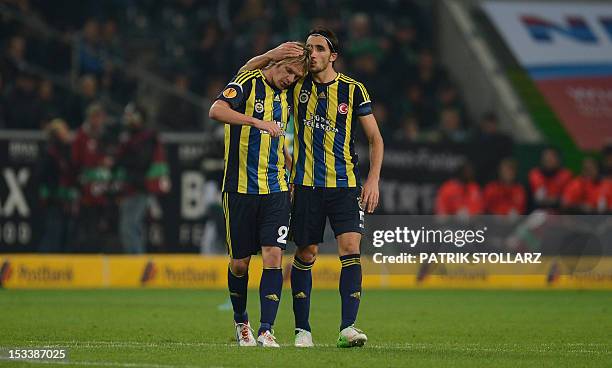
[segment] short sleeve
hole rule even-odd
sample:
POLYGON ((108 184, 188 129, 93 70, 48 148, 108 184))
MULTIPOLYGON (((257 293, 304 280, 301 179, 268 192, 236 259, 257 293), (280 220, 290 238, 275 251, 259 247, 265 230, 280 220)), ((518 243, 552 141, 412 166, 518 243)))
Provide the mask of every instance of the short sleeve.
POLYGON ((246 98, 250 93, 251 85, 250 81, 254 75, 255 71, 242 71, 237 74, 226 86, 221 93, 217 96, 216 100, 222 100, 230 104, 232 109, 236 109, 243 104, 246 98))
POLYGON ((370 97, 364 85, 360 83, 357 83, 354 93, 354 114, 358 116, 364 116, 372 114, 372 109, 370 97))

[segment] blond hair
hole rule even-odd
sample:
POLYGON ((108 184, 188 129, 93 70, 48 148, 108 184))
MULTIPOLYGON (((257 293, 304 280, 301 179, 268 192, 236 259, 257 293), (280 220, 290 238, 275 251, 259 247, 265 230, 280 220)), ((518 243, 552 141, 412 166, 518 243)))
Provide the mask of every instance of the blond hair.
POLYGON ((310 57, 310 49, 306 47, 305 43, 299 42, 294 42, 302 47, 303 51, 304 51, 302 55, 294 57, 289 57, 275 62, 271 62, 266 68, 267 69, 276 66, 284 65, 289 64, 301 64, 303 74, 306 75, 309 69, 310 57))
POLYGON ((67 123, 62 119, 58 118, 56 118, 52 120, 45 126, 45 131, 48 136, 55 136, 59 131, 64 130, 69 130, 67 123))

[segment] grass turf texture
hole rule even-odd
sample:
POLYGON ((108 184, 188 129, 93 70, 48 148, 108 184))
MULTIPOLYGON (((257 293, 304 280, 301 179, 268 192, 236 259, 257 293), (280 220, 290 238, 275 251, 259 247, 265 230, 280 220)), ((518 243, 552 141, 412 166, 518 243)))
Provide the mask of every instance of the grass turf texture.
MULTIPOLYGON (((612 293, 589 291, 368 291, 364 292, 358 324, 370 337, 365 348, 339 349, 334 346, 338 334, 340 306, 338 292, 314 290, 311 317, 316 349, 302 350, 293 347, 293 320, 289 290, 285 288, 275 328, 278 341, 283 345, 278 351, 258 348, 237 348, 234 344, 231 311, 218 311, 217 306, 226 300, 227 291, 165 290, 43 291, 0 290, 0 347, 39 347, 51 344, 70 348, 70 365, 164 368, 205 366, 228 367, 312 366, 337 367, 378 366, 443 367, 605 367, 612 363, 612 293)), ((253 327, 258 330, 258 293, 250 292, 248 304, 253 327)), ((0 361, 0 365, 31 366, 39 364, 0 361)))

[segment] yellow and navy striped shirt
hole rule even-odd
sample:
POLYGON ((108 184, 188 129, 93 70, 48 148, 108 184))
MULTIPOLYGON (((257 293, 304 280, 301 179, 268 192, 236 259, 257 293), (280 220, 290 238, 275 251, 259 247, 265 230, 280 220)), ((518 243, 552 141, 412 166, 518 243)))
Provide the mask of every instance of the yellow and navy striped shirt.
POLYGON ((371 102, 367 91, 363 84, 340 73, 333 81, 323 84, 315 83, 309 74, 290 89, 293 99, 295 130, 292 172, 290 181, 296 184, 317 187, 355 187, 361 184, 358 169, 358 159, 354 145, 355 130, 353 124, 357 117, 372 114, 371 102))
MULTIPOLYGON (((225 144, 223 192, 235 192, 249 194, 266 194, 284 191, 288 189, 283 150, 285 142, 284 135, 273 139, 268 133, 247 125, 239 125, 225 124, 225 144)), ((290 117, 289 102, 287 96, 287 90, 280 90, 268 84, 261 70, 239 72, 217 98, 228 102, 235 111, 266 121, 275 121, 285 131, 290 117)))

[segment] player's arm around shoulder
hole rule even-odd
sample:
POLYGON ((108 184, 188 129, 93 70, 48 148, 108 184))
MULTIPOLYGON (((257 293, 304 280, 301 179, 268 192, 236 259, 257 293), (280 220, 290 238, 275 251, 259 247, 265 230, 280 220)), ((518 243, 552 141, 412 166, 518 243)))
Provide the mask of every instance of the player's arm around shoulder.
POLYGON ((368 213, 372 213, 378 205, 379 197, 379 182, 384 152, 384 142, 374 115, 370 114, 362 116, 358 118, 363 128, 364 132, 369 144, 370 160, 370 167, 368 176, 363 186, 362 191, 361 201, 365 209, 368 213))
POLYGON ((246 71, 265 68, 268 64, 282 60, 286 58, 301 56, 304 52, 303 47, 299 43, 291 41, 292 42, 285 42, 261 55, 256 56, 249 60, 245 65, 240 68, 240 71, 246 71))

